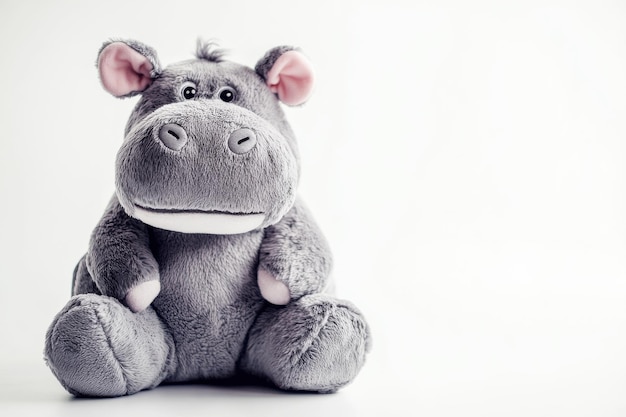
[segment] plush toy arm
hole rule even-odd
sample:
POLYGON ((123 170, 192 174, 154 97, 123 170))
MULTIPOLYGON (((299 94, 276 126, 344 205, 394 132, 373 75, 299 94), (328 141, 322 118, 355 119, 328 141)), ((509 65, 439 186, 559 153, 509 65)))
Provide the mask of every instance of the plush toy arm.
POLYGON ((326 240, 307 209, 302 202, 296 201, 291 210, 276 224, 265 229, 265 233, 260 252, 258 281, 261 292, 265 299, 275 304, 286 304, 291 300, 297 299, 304 295, 323 291, 328 283, 332 262, 332 256, 326 240))
POLYGON ((160 291, 159 272, 159 267, 149 247, 149 238, 147 226, 143 223, 128 216, 120 205, 116 197, 113 197, 99 223, 92 233, 87 256, 87 267, 96 285, 102 294, 114 297, 124 302, 132 311, 137 312, 147 308, 160 291))

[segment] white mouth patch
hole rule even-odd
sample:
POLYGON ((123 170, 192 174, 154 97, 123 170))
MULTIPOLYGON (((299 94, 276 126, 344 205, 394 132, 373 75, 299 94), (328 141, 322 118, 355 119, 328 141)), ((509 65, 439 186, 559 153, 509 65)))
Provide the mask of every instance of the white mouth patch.
POLYGON ((134 217, 151 226, 167 230, 183 233, 218 234, 219 235, 238 234, 248 232, 257 228, 262 224, 265 216, 261 213, 254 213, 250 214, 242 213, 234 213, 193 210, 178 210, 156 209, 147 208, 135 205, 134 217))

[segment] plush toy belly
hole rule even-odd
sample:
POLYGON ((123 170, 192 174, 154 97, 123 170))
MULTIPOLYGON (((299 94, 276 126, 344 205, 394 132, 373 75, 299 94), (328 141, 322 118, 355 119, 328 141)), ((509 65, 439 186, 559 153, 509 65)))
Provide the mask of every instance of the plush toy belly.
POLYGON ((159 316, 171 333, 174 341, 175 372, 167 379, 171 382, 229 377, 233 375, 249 329, 264 303, 256 282, 258 251, 263 234, 258 232, 235 235, 184 234, 152 228, 151 239, 156 260, 160 264, 161 292, 152 305, 159 316))

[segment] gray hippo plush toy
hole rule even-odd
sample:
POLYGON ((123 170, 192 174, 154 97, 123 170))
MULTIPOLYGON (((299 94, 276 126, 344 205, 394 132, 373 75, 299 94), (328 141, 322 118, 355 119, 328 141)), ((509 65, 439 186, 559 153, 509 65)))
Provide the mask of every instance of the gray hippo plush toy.
POLYGON ((363 315, 351 304, 328 294, 331 257, 328 245, 304 204, 296 196, 300 166, 296 139, 278 102, 296 106, 307 100, 313 86, 313 74, 306 58, 297 49, 282 46, 269 50, 253 69, 223 59, 223 52, 210 43, 198 42, 197 57, 162 69, 154 49, 136 41, 123 40, 105 43, 99 53, 97 64, 103 88, 118 98, 142 94, 128 121, 123 142, 116 159, 115 194, 91 236, 88 250, 75 269, 71 299, 55 318, 46 335, 45 360, 62 385, 73 395, 104 397, 128 395, 166 383, 228 380, 246 375, 265 380, 284 390, 332 392, 350 382, 362 367, 369 344, 369 330, 363 315))

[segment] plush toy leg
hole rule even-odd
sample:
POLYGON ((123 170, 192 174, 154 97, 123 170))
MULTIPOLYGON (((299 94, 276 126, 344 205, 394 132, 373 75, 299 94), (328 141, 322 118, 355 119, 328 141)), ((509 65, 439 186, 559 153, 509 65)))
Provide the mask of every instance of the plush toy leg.
POLYGON ((173 357, 172 339, 151 307, 140 313, 133 313, 116 299, 94 294, 82 294, 72 298, 65 307, 55 318, 46 335, 45 357, 48 365, 64 387, 71 393, 78 396, 114 397, 130 394, 156 386, 165 378, 172 364, 168 358, 173 357))
POLYGON ((243 371, 272 380, 274 384, 283 389, 325 392, 332 392, 351 381, 363 365, 369 342, 369 331, 363 316, 350 303, 322 294, 316 294, 303 297, 283 307, 269 306, 261 313, 250 332, 247 347, 240 364, 243 371))

